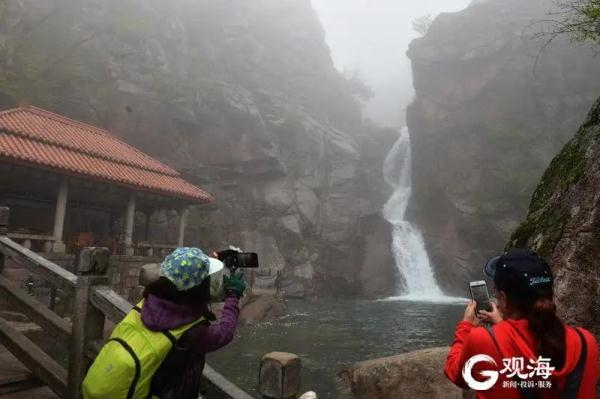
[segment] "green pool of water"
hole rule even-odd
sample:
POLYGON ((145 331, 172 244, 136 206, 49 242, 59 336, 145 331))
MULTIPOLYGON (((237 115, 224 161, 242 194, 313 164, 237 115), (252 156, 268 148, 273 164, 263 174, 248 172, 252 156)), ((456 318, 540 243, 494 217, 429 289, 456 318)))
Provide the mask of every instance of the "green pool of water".
POLYGON ((349 396, 336 383, 336 374, 345 367, 364 360, 392 355, 423 348, 451 344, 455 324, 462 316, 465 304, 443 304, 403 301, 329 300, 319 300, 287 301, 288 315, 275 320, 238 328, 234 342, 217 352, 208 355, 207 360, 213 367, 251 394, 256 394, 260 358, 267 352, 276 351, 292 352, 300 356, 302 363, 302 390, 315 390, 321 398, 344 398, 349 396))

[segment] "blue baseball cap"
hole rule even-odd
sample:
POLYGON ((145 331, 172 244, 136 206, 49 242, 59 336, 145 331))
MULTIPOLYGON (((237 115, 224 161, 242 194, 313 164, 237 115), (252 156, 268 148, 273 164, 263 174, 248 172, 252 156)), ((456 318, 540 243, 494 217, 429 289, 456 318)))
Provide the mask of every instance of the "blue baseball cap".
POLYGON ((492 258, 485 263, 484 270, 485 275, 493 279, 497 286, 505 291, 520 292, 534 291, 540 288, 551 288, 553 284, 553 275, 548 263, 534 252, 527 249, 511 249, 503 254, 492 258))
POLYGON ((160 265, 159 276, 166 278, 174 284, 178 291, 186 291, 200 284, 209 276, 222 270, 223 268, 223 263, 217 259, 207 256, 201 249, 193 247, 181 247, 176 249, 164 259, 160 265))

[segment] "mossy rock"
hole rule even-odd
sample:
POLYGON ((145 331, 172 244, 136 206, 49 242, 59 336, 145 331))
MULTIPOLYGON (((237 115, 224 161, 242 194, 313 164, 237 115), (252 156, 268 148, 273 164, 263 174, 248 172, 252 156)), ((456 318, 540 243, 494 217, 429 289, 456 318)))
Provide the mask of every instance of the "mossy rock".
POLYGON ((552 161, 543 176, 532 197, 527 218, 513 234, 506 248, 519 247, 529 247, 535 250, 542 256, 549 256, 562 236, 564 229, 569 217, 569 210, 564 202, 564 195, 582 181, 592 167, 592 163, 589 150, 600 137, 600 130, 598 126, 600 122, 600 99, 592 109, 586 121, 574 137, 552 161))

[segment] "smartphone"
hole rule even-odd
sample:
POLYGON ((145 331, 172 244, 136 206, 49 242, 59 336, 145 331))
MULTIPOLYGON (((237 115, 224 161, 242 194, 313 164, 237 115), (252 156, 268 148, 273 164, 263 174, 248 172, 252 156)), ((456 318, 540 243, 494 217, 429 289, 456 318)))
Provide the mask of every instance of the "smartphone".
POLYGON ((470 282, 470 290, 472 298, 476 303, 476 311, 478 312, 482 310, 491 311, 492 309, 489 295, 487 287, 486 282, 482 280, 470 282))
POLYGON ((253 253, 235 252, 226 257, 224 261, 226 267, 230 269, 251 268, 258 268, 259 266, 257 253, 253 253))

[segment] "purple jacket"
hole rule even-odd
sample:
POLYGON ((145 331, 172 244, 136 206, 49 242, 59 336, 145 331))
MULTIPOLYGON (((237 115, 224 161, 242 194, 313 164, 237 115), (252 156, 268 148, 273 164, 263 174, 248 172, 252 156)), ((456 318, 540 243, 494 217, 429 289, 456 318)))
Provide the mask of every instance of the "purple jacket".
MULTIPOLYGON (((228 296, 225 300, 225 304, 220 321, 207 326, 203 325, 197 326, 186 335, 186 342, 194 354, 203 354, 214 351, 228 344, 234 337, 239 315, 238 298, 234 296, 228 296)), ((152 331, 158 331, 171 330, 199 319, 204 314, 208 312, 208 306, 196 308, 171 302, 150 294, 145 301, 141 313, 142 321, 147 328, 152 331)))
MULTIPOLYGON (((180 339, 164 360, 152 379, 150 390, 152 395, 161 399, 197 399, 201 390, 201 377, 205 359, 205 354, 216 350, 231 342, 234 336, 237 324, 239 311, 238 305, 239 301, 236 296, 230 296, 225 299, 225 304, 222 315, 219 321, 212 324, 198 324, 186 332, 180 339)), ((177 304, 149 294, 144 303, 141 312, 142 321, 149 330, 156 331, 162 331, 174 329, 197 320, 208 312, 208 306, 196 307, 177 304)))

